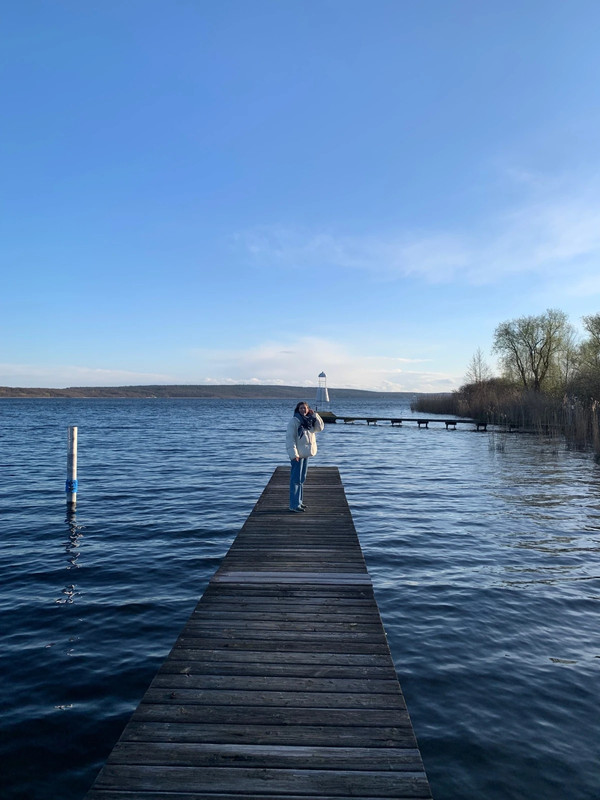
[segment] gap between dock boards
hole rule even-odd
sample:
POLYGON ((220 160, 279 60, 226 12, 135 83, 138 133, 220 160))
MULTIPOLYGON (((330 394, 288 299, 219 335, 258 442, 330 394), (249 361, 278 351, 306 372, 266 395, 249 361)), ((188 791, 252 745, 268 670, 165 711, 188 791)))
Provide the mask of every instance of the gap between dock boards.
POLYGON ((306 514, 288 513, 289 468, 278 467, 269 482, 99 774, 85 800, 201 800, 331 798, 431 798, 430 789, 391 656, 363 556, 337 467, 310 467, 305 488, 306 514))

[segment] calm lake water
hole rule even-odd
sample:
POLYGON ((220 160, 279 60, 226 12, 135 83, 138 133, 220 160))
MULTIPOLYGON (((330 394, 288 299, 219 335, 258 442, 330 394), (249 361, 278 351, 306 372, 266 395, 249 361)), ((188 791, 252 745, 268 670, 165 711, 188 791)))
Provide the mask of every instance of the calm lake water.
MULTIPOLYGON (((600 639, 600 469, 589 455, 567 451, 562 443, 525 436, 407 425, 402 426, 327 425, 314 465, 338 465, 359 534, 435 800, 598 800, 600 796, 600 639)), ((3 800, 81 800, 276 466, 285 463, 284 428, 294 406, 288 401, 134 400, 0 400, 0 586, 2 703, 0 756, 3 800), (76 518, 67 520, 65 510, 67 426, 79 426, 79 492, 76 518)), ((397 402, 334 401, 336 413, 405 416, 411 412, 397 402)))

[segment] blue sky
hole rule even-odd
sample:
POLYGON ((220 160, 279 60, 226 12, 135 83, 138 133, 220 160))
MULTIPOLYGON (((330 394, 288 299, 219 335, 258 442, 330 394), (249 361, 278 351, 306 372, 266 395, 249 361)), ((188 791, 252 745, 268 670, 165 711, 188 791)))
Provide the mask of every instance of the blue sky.
POLYGON ((368 0, 57 0, 5 3, 1 21, 0 232, 0 385, 45 386, 252 382, 313 385, 324 369, 332 386, 409 391, 440 391, 458 387, 477 347, 494 366, 490 350, 495 327, 504 320, 560 307, 577 328, 582 315, 600 312, 600 2, 544 0, 368 0))

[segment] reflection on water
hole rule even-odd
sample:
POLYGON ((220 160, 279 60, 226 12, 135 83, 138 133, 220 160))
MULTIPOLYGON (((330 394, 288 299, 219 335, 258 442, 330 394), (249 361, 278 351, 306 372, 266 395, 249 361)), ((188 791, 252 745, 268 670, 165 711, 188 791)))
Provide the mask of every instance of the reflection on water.
MULTIPOLYGON (((68 538, 64 545, 64 549, 67 556, 66 570, 79 569, 78 560, 81 554, 80 547, 80 541, 83 536, 83 532, 84 525, 77 525, 76 512, 68 508, 65 520, 68 532, 68 538)), ((61 597, 55 601, 60 604, 72 604, 79 595, 76 584, 70 583, 61 590, 61 597)))
POLYGON ((67 510, 66 522, 68 530, 68 540, 65 545, 65 549, 68 559, 68 564, 67 569, 79 568, 78 560, 80 556, 80 539, 82 539, 84 526, 77 524, 76 515, 76 511, 67 510))
MULTIPOLYGON (((587 456, 531 436, 401 426, 329 425, 321 436, 316 464, 339 466, 436 800, 504 800, 528 798, 588 800, 598 797, 599 744, 596 699, 600 691, 600 646, 597 631, 600 578, 600 468, 587 456)), ((4 800, 80 800, 277 464, 285 463, 283 432, 294 403, 254 401, 49 401, 0 402, 0 501, 4 525, 0 544, 0 613, 3 635, 0 661, 10 702, 0 722, 3 761, 10 765, 4 800), (67 425, 79 426, 79 487, 77 512, 65 517, 64 442, 67 425), (20 488, 29 481, 31 489, 24 498, 20 488)), ((336 413, 408 417, 408 410, 395 403, 348 401, 336 413)))

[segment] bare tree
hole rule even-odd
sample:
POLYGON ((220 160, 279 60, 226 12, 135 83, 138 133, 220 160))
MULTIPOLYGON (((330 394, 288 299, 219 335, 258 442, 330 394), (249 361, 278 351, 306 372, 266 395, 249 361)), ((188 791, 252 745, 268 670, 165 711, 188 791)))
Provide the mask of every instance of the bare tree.
POLYGON ((581 345, 580 352, 583 365, 587 368, 596 371, 600 371, 600 314, 594 314, 582 318, 588 337, 581 345))
POLYGON ((502 323, 496 328, 493 348, 500 356, 507 377, 519 381, 524 388, 538 392, 544 389, 565 372, 565 359, 570 358, 573 346, 573 330, 564 312, 554 309, 548 309, 543 315, 523 317, 502 323))
POLYGON ((600 313, 582 317, 584 326, 588 336, 580 345, 578 353, 579 360, 577 378, 575 382, 577 392, 584 397, 600 399, 600 313))
POLYGON ((490 368, 486 362, 480 347, 478 348, 469 363, 465 377, 466 384, 480 384, 488 380, 493 376, 490 368))

